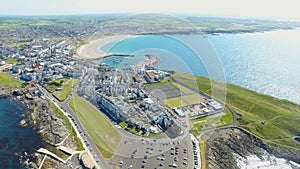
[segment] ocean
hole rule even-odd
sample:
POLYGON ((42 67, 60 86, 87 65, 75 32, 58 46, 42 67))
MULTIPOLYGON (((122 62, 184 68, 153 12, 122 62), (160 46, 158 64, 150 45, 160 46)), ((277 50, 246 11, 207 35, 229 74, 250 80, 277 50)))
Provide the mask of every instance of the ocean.
POLYGON ((20 165, 21 154, 22 156, 26 152, 29 154, 34 152, 39 147, 44 143, 41 138, 28 124, 26 127, 20 128, 18 124, 22 119, 21 115, 25 113, 26 108, 19 103, 12 101, 8 98, 0 99, 0 168, 7 169, 11 169, 24 168, 24 166, 20 165))
POLYGON ((205 37, 198 35, 176 35, 172 36, 156 35, 143 35, 125 39, 116 43, 115 42, 105 45, 98 49, 111 53, 133 54, 137 57, 129 58, 116 57, 110 58, 106 58, 101 61, 106 63, 114 67, 125 67, 136 63, 146 58, 144 54, 152 54, 160 57, 160 61, 157 65, 157 68, 168 70, 174 70, 180 72, 190 73, 190 74, 209 77, 219 81, 223 81, 247 88, 261 93, 292 101, 300 104, 300 71, 299 67, 300 59, 300 30, 280 30, 261 33, 231 34, 209 35, 205 37))

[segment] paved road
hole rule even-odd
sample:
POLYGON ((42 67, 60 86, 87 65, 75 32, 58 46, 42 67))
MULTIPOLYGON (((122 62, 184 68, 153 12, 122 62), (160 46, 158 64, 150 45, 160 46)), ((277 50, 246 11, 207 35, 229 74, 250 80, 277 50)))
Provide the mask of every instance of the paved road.
POLYGON ((66 114, 70 114, 74 120, 74 121, 69 119, 71 118, 68 117, 69 120, 76 132, 84 147, 87 151, 91 158, 94 162, 97 168, 108 169, 109 169, 109 167, 106 163, 106 161, 101 154, 98 149, 94 144, 92 140, 76 116, 74 112, 70 108, 68 103, 73 96, 75 92, 75 90, 73 90, 73 92, 66 100, 62 102, 58 101, 55 97, 53 97, 51 93, 50 93, 45 89, 40 86, 38 86, 41 91, 43 91, 44 95, 48 98, 58 107, 66 114))
MULTIPOLYGON (((122 129, 119 129, 123 137, 121 142, 117 150, 113 159, 109 160, 104 159, 98 149, 93 142, 91 138, 83 127, 73 111, 69 108, 69 102, 75 93, 77 88, 78 87, 74 88, 73 92, 64 102, 60 102, 54 97, 48 91, 41 87, 40 88, 46 96, 66 113, 72 115, 73 121, 69 119, 75 130, 77 134, 82 141, 86 150, 88 150, 89 154, 97 165, 98 168, 107 169, 115 167, 115 165, 118 165, 115 159, 124 158, 129 158, 132 163, 137 163, 136 161, 131 159, 132 150, 133 152, 136 148, 140 148, 138 149, 142 150, 136 153, 136 158, 143 158, 145 154, 146 150, 148 146, 152 146, 153 150, 151 150, 151 155, 155 160, 159 156, 164 152, 169 152, 171 147, 180 142, 184 140, 188 143, 191 140, 190 137, 186 137, 189 135, 189 127, 184 127, 184 134, 173 139, 167 138, 158 139, 148 138, 142 138, 146 141, 143 142, 141 141, 142 137, 134 135, 122 129), (110 163, 106 162, 110 161, 110 163)), ((187 168, 193 168, 193 161, 188 161, 189 167, 187 168)), ((189 159, 193 159, 191 156, 189 159)), ((108 119, 110 122, 112 120, 108 119)))
MULTIPOLYGON (((115 153, 113 158, 109 160, 108 164, 113 168, 119 168, 120 166, 119 161, 123 161, 124 164, 121 165, 122 169, 131 166, 129 165, 135 166, 132 168, 139 168, 143 165, 142 161, 147 154, 149 160, 145 166, 145 167, 162 168, 166 167, 166 165, 173 164, 174 158, 176 156, 175 152, 170 159, 170 151, 171 147, 178 146, 182 148, 188 148, 188 152, 193 152, 192 144, 191 139, 189 133, 189 129, 187 126, 184 130, 184 134, 173 139, 167 138, 147 138, 135 135, 119 127, 115 126, 123 136, 121 141, 115 153), (157 160, 157 156, 161 158, 163 153, 167 155, 169 151, 169 155, 165 157, 165 162, 163 162, 164 166, 160 166, 157 160), (134 160, 131 156, 135 150, 137 150, 134 155, 134 160), (151 150, 147 149, 151 147, 151 150)), ((193 153, 189 153, 185 154, 179 153, 178 160, 176 163, 178 166, 178 168, 194 168, 193 153), (188 165, 183 164, 183 158, 191 159, 187 161, 188 165), (185 155, 187 157, 182 157, 185 155)), ((106 115, 107 120, 111 122, 111 118, 110 120, 106 115)), ((93 107, 97 108, 94 104, 93 107)))

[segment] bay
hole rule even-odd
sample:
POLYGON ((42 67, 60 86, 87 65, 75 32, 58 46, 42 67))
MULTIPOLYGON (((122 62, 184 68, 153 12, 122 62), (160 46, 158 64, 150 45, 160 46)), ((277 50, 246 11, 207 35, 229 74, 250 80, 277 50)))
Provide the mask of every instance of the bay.
POLYGON ((237 34, 222 34, 218 36, 212 35, 205 37, 198 35, 176 35, 172 36, 158 35, 143 35, 125 39, 112 46, 110 44, 100 49, 112 53, 134 54, 136 59, 119 57, 111 58, 106 58, 101 61, 116 67, 121 67, 128 66, 144 59, 146 59, 145 54, 152 54, 157 56, 161 59, 156 68, 188 73, 195 75, 204 76, 227 82, 265 94, 292 101, 300 104, 300 71, 299 67, 300 59, 300 30, 280 30, 261 33, 237 34), (216 56, 220 63, 222 71, 217 71, 225 78, 220 78, 216 76, 209 76, 215 73, 212 69, 208 70, 207 63, 204 61, 216 56), (199 49, 200 52, 195 52, 195 48, 199 49), (209 48, 208 45, 212 47, 213 51, 209 48))

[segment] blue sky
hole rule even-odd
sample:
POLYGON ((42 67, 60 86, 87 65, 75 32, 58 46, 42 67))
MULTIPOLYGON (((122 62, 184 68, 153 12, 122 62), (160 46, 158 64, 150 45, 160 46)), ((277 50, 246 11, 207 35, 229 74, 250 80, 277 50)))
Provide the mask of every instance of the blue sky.
POLYGON ((73 14, 107 13, 183 13, 189 13, 211 15, 219 16, 265 18, 272 18, 290 20, 300 20, 299 0, 0 0, 0 15, 50 15, 73 14))

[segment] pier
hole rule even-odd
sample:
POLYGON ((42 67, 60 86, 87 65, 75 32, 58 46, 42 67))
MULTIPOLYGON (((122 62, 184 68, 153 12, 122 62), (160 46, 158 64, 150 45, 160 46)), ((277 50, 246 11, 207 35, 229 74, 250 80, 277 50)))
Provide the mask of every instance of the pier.
POLYGON ((97 60, 105 58, 114 56, 125 57, 132 57, 136 56, 132 54, 128 54, 114 53, 109 53, 107 54, 106 54, 102 56, 95 58, 86 58, 89 60, 97 60))
POLYGON ((102 58, 104 58, 114 56, 127 57, 133 57, 136 55, 130 54, 126 54, 114 53, 110 53, 108 54, 103 56, 102 58))

